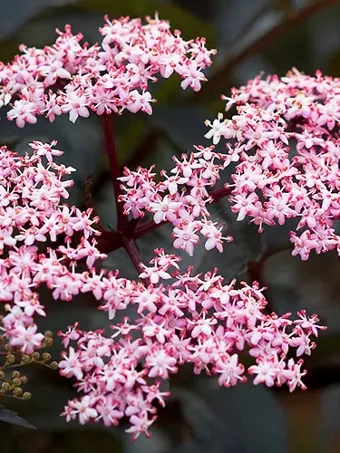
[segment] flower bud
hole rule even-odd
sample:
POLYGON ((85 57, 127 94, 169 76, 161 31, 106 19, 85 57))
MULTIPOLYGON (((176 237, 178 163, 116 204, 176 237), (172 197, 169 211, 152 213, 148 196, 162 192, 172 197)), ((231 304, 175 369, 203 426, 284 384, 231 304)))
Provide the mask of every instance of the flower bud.
POLYGON ((25 400, 30 400, 32 396, 33 395, 29 392, 24 392, 22 396, 22 399, 25 400))
POLYGON ((49 347, 51 347, 54 343, 54 341, 52 337, 48 337, 46 338, 45 336, 44 342, 44 346, 49 347))
POLYGON ((11 385, 7 382, 3 382, 1 386, 1 392, 3 393, 7 392, 11 390, 11 385))
POLYGON ((29 364, 32 360, 30 356, 26 355, 22 355, 21 360, 21 364, 26 365, 24 364, 29 364))
POLYGON ((6 365, 10 365, 14 363, 15 361, 15 356, 12 354, 8 354, 6 357, 5 365, 6 363, 6 365))
POLYGON ((28 380, 26 376, 20 376, 20 379, 22 384, 26 384, 28 380))
POLYGON ((21 388, 19 387, 17 387, 13 389, 13 394, 14 396, 19 398, 20 397, 22 396, 23 392, 21 388))
POLYGON ((51 354, 47 353, 43 353, 41 356, 41 361, 46 362, 50 361, 51 359, 51 354))
POLYGON ((18 378, 16 378, 12 380, 12 385, 15 387, 19 387, 21 384, 21 380, 18 378))

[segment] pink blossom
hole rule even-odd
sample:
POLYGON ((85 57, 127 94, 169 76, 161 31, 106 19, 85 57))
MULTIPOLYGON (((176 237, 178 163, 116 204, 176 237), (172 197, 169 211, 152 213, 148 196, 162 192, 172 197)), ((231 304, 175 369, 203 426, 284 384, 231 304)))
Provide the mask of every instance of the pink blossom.
MULTIPOLYGON (((167 380, 184 364, 193 364, 196 375, 202 372, 217 375, 219 384, 228 387, 245 382, 248 374, 254 375, 254 384, 264 384, 270 387, 285 384, 292 390, 296 387, 305 388, 302 378, 304 374, 301 370, 302 362, 287 358, 293 349, 297 356, 310 353, 314 346, 311 338, 320 328, 316 314, 309 317, 302 311, 297 320, 292 321, 289 314, 279 317, 275 314, 268 316, 263 313, 267 303, 262 290, 256 282, 251 287, 245 283, 238 287, 235 280, 226 285, 217 271, 194 275, 191 268, 181 271, 178 258, 174 255, 166 255, 163 249, 156 249, 154 258, 150 262, 150 269, 159 268, 167 272, 176 269, 174 276, 175 282, 147 284, 130 281, 113 274, 102 275, 101 281, 108 287, 103 293, 102 307, 106 307, 107 300, 114 300, 116 309, 124 310, 128 305, 140 316, 134 321, 124 316, 123 322, 111 325, 114 333, 107 339, 102 331, 92 332, 80 331, 77 325, 69 329, 64 337, 73 344, 61 363, 61 373, 67 377, 80 372, 77 385, 92 401, 97 401, 97 394, 102 395, 97 407, 98 417, 108 426, 117 425, 124 414, 129 418, 129 426, 126 432, 139 434, 155 420, 156 409, 152 404, 152 394, 164 404, 163 397, 155 387, 159 378, 167 380), (247 367, 242 362, 240 352, 247 352, 254 358, 255 364, 247 367), (112 414, 105 404, 105 397, 112 398, 114 394, 112 414)), ((69 402, 64 414, 69 418, 74 416, 73 402, 69 402)))
POLYGON ((30 354, 34 352, 35 348, 41 346, 44 339, 44 335, 40 333, 37 333, 37 326, 35 325, 30 326, 26 327, 23 325, 17 325, 11 332, 11 344, 14 346, 19 346, 23 352, 23 353, 30 354))
POLYGON ((145 24, 139 19, 132 19, 125 17, 111 21, 105 16, 105 25, 99 29, 103 41, 92 46, 82 43, 82 34, 73 35, 70 26, 66 26, 64 32, 59 31, 55 43, 42 49, 20 47, 22 54, 0 69, 0 105, 5 105, 12 101, 11 108, 7 115, 8 120, 15 120, 18 127, 23 127, 27 123, 36 124, 37 116, 44 115, 52 122, 61 114, 68 114, 71 122, 75 122, 79 117, 87 118, 92 110, 100 115, 112 112, 122 112, 125 108, 134 113, 140 110, 148 114, 152 113, 151 103, 154 101, 148 89, 150 82, 156 82, 158 77, 168 78, 174 73, 180 74, 183 80, 181 84, 183 90, 189 86, 196 91, 200 89, 202 81, 206 80, 203 70, 212 63, 211 57, 217 51, 206 49, 204 38, 187 41, 183 40, 177 32, 173 34, 168 23, 162 20, 148 17, 145 24), (51 88, 59 83, 63 88, 55 93, 51 88))
POLYGON ((247 379, 242 375, 244 372, 244 367, 242 364, 238 364, 238 355, 234 354, 229 358, 225 361, 219 361, 215 371, 220 374, 219 381, 218 379, 219 385, 227 387, 236 385, 237 381, 240 380, 241 382, 247 379))
POLYGON ((64 352, 63 356, 64 358, 63 360, 59 362, 59 368, 63 371, 60 373, 67 377, 75 376, 76 378, 80 380, 83 376, 82 367, 81 363, 79 359, 79 356, 71 346, 69 349, 69 353, 68 357, 64 352))
MULTIPOLYGON (((302 355, 311 355, 319 330, 324 330, 317 316, 300 311, 296 320, 287 315, 267 314, 265 293, 258 283, 225 282, 217 269, 195 275, 193 267, 181 268, 179 255, 155 248, 153 257, 146 266, 126 244, 134 243, 141 231, 151 231, 152 224, 171 223, 174 248, 194 255, 196 246, 203 237, 206 250, 216 249, 222 253, 224 243, 233 239, 222 234, 224 227, 212 215, 208 205, 227 196, 237 221, 249 220, 262 232, 265 226, 284 225, 287 219, 296 219, 297 226, 288 234, 294 248, 292 253, 306 260, 312 251, 322 253, 336 249, 340 254, 340 241, 334 225, 340 214, 338 137, 334 130, 339 118, 336 110, 339 80, 317 74, 311 78, 294 70, 285 77, 256 78, 226 97, 226 111, 234 104, 237 112, 229 120, 219 113, 216 119, 205 123, 209 130, 204 137, 213 142, 211 146, 195 145, 190 153, 173 158, 173 168, 154 173, 153 168, 124 169, 116 189, 118 167, 113 180, 118 212, 122 202, 117 231, 111 235, 124 245, 139 272, 139 281, 131 280, 114 271, 98 270, 97 262, 106 258, 96 237, 102 234, 95 229, 99 219, 90 208, 84 212, 66 203, 73 180, 65 178, 75 170, 55 162, 54 158, 63 155, 54 142, 47 144, 35 140, 30 144, 31 152, 20 157, 3 146, 0 150, 0 254, 0 294, 6 312, 1 328, 10 345, 19 347, 23 353, 30 354, 43 346, 45 336, 37 331, 36 316, 46 316, 38 288, 44 285, 60 303, 88 293, 112 322, 109 336, 102 330, 82 331, 77 322, 60 335, 64 348, 59 366, 61 375, 74 380, 80 396, 69 401, 63 413, 67 421, 77 418, 81 424, 102 421, 105 426, 117 426, 123 419, 128 421, 127 431, 135 439, 141 434, 150 435, 149 429, 157 416, 157 400, 162 407, 169 392, 160 392, 160 380, 166 381, 184 365, 191 364, 195 374, 215 375, 220 386, 228 387, 243 383, 252 374, 254 385, 263 384, 269 387, 287 385, 290 391, 305 387, 302 355), (215 188, 232 163, 235 168, 224 187, 215 188), (128 309, 134 314, 120 321, 115 320, 116 313, 128 309), (129 217, 126 229, 120 227, 123 214, 129 217), (252 365, 243 360, 245 354, 251 357, 252 365), (219 143, 224 144, 222 152, 214 147, 219 143), (136 223, 147 215, 153 219, 136 223)), ((71 123, 93 112, 100 115, 125 111, 152 114, 150 84, 176 73, 182 77, 181 87, 198 91, 206 79, 203 73, 215 51, 206 49, 204 37, 186 41, 157 15, 145 21, 125 17, 111 21, 105 16, 101 42, 92 46, 82 42, 82 34, 73 35, 68 25, 52 45, 41 49, 21 47, 21 53, 11 62, 0 67, 0 105, 11 104, 7 117, 21 127, 43 115, 53 122, 57 115, 68 114, 71 123)))
POLYGON ((78 416, 79 422, 82 425, 86 423, 91 419, 97 417, 98 413, 94 407, 92 407, 94 403, 89 396, 85 396, 79 401, 75 401, 70 402, 71 413, 74 415, 78 416))
POLYGON ((194 250, 194 245, 199 242, 199 238, 196 233, 197 231, 197 227, 194 223, 190 223, 184 227, 175 227, 173 231, 173 236, 176 238, 174 242, 174 248, 184 249, 192 257, 194 250))

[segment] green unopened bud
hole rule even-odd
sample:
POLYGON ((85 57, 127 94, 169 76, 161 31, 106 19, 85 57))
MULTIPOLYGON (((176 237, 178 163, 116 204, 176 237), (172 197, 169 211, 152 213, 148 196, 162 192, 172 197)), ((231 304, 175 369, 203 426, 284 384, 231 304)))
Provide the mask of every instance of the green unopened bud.
POLYGON ((20 376, 20 372, 16 370, 12 372, 12 379, 19 378, 20 376))
POLYGON ((57 370, 58 368, 58 364, 55 360, 53 363, 52 361, 49 365, 50 368, 54 370, 57 370))
POLYGON ((12 380, 12 385, 15 387, 17 387, 21 385, 21 381, 20 378, 16 378, 12 380))
POLYGON ((20 376, 20 379, 22 384, 26 384, 28 380, 26 376, 20 376))
POLYGON ((16 397, 21 397, 23 393, 22 389, 19 387, 17 387, 13 389, 13 395, 16 397))
POLYGON ((29 392, 24 392, 22 396, 22 399, 26 400, 30 400, 32 396, 33 395, 29 392))
POLYGON ((53 336, 53 332, 51 331, 45 331, 44 336, 45 334, 45 338, 52 338, 53 336))
POLYGON ((4 379, 5 375, 4 371, 1 370, 0 373, 0 379, 4 379))
POLYGON ((46 362, 50 361, 51 359, 51 354, 47 353, 43 353, 41 356, 41 361, 46 362))
POLYGON ((14 363, 15 361, 15 356, 12 354, 7 354, 5 363, 6 365, 10 365, 14 363))
POLYGON ((32 359, 35 360, 39 360, 40 356, 40 354, 38 352, 34 352, 31 356, 32 359))
POLYGON ((44 339, 44 346, 47 347, 51 347, 54 343, 54 342, 53 338, 49 337, 48 337, 44 339))
POLYGON ((21 364, 29 364, 31 361, 31 357, 27 355, 22 355, 21 360, 21 364))
POLYGON ((1 390, 3 393, 7 392, 11 390, 11 385, 7 382, 3 382, 1 386, 1 390))

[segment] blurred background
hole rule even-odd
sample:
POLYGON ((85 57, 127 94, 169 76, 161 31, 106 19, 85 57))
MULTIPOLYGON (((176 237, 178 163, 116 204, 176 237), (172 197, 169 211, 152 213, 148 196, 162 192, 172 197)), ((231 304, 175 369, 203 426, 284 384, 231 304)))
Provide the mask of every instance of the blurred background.
MULTIPOLYGON (((309 373, 306 381, 309 391, 289 393, 246 384, 230 389, 220 389, 213 378, 193 377, 191 371, 184 370, 171 381, 172 398, 154 426, 151 440, 142 438, 133 444, 122 429, 105 429, 96 425, 67 424, 59 415, 66 401, 75 394, 69 381, 61 379, 51 370, 32 367, 26 371, 29 381, 26 388, 34 394, 30 402, 0 401, 37 427, 35 431, 0 422, 1 453, 72 453, 77 451, 111 453, 340 453, 340 266, 337 254, 312 257, 305 264, 285 251, 272 256, 265 264, 261 282, 268 287, 268 297, 278 313, 295 312, 301 308, 320 314, 329 329, 318 341, 318 348, 306 363, 309 373)), ((102 25, 104 13, 117 18, 123 15, 137 17, 159 13, 161 18, 170 20, 172 27, 182 30, 184 38, 206 37, 208 46, 219 50, 208 75, 208 81, 199 93, 183 92, 176 78, 157 84, 153 94, 158 100, 152 116, 123 114, 116 124, 116 136, 121 163, 132 167, 154 163, 160 168, 170 168, 173 155, 188 151, 195 144, 206 144, 204 119, 213 119, 224 107, 219 96, 262 72, 283 75, 293 67, 310 74, 319 69, 332 76, 340 76, 340 0, 334 0, 92 0, 0 0, 0 61, 11 61, 19 44, 38 47, 53 43, 56 37, 55 29, 71 23, 74 33, 83 32, 86 41, 93 43, 99 39, 98 27, 102 25)), ((48 141, 57 138, 59 147, 65 151, 62 161, 77 168, 71 202, 81 207, 85 205, 84 186, 90 176, 93 201, 106 226, 115 225, 113 196, 103 149, 103 137, 98 119, 94 117, 71 124, 66 117, 60 117, 52 125, 40 118, 37 124, 20 130, 5 120, 0 121, 0 142, 21 154, 32 139, 48 141)), ((214 209, 213 216, 228 223, 228 232, 235 238, 222 255, 199 248, 194 255, 194 266, 199 272, 216 266, 226 278, 252 279, 247 272, 249 261, 256 261, 265 250, 283 249, 287 246, 289 226, 271 229, 259 236, 255 228, 243 222, 237 224, 223 199, 214 209)), ((96 310, 93 302, 83 297, 70 304, 50 301, 49 294, 43 294, 49 313, 45 327, 55 332, 78 320, 83 329, 101 328, 110 325, 107 317, 96 310)), ((138 242, 144 260, 150 259, 154 246, 172 247, 169 230, 166 226, 138 242)), ((108 257, 105 266, 111 269, 119 267, 122 275, 132 278, 136 275, 123 251, 116 251, 108 257)), ((60 346, 57 341, 51 351, 54 359, 59 359, 60 346)), ((193 262, 185 255, 184 266, 193 262)))

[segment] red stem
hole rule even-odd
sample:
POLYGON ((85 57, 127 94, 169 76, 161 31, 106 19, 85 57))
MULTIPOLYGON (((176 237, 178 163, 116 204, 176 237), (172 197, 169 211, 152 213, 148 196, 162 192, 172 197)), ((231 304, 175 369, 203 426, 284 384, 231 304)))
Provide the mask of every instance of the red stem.
MULTIPOLYGON (((141 260, 140 254, 135 241, 134 239, 130 239, 123 235, 123 245, 138 273, 139 274, 141 274, 143 270, 141 266, 142 261, 141 260)), ((147 279, 141 279, 142 283, 146 286, 150 285, 150 281, 147 279)))
POLYGON ((142 272, 140 255, 136 244, 134 240, 133 239, 129 239, 123 236, 123 245, 138 273, 139 274, 142 272))
POLYGON ((231 193, 233 189, 230 187, 222 186, 224 187, 222 187, 211 192, 209 195, 213 200, 212 203, 218 202, 219 201, 225 197, 231 194, 231 193))
MULTIPOLYGON (((268 259, 277 254, 283 251, 290 250, 292 246, 289 243, 289 246, 283 246, 279 248, 266 250, 261 257, 257 262, 252 261, 248 262, 248 273, 253 283, 255 281, 259 283, 260 287, 262 288, 266 287, 263 277, 263 273, 264 267, 268 259)), ((266 313, 270 314, 275 311, 267 296, 267 301, 268 303, 266 307, 266 313)))
MULTIPOLYGON (((121 247, 124 247, 137 271, 139 275, 142 272, 141 259, 133 234, 137 225, 136 221, 129 222, 127 217, 124 213, 123 203, 119 202, 119 197, 122 193, 120 181, 118 179, 121 175, 121 171, 119 163, 112 124, 112 114, 109 115, 105 114, 102 117, 103 123, 106 151, 109 160, 111 180, 113 185, 117 214, 117 231, 109 232, 102 232, 101 238, 102 240, 101 245, 103 250, 105 243, 105 254, 121 247)), ((146 280, 144 283, 149 284, 146 280)))
POLYGON ((115 199, 116 208, 117 212, 117 231, 122 233, 128 223, 128 219, 124 212, 123 205, 117 200, 122 193, 120 185, 121 184, 118 179, 121 175, 121 171, 119 163, 113 131, 113 127, 112 114, 103 114, 102 117, 105 141, 106 151, 109 161, 111 179, 113 187, 115 199))

